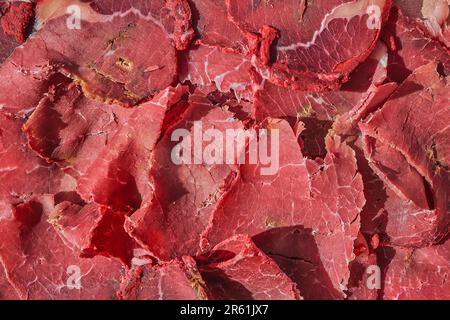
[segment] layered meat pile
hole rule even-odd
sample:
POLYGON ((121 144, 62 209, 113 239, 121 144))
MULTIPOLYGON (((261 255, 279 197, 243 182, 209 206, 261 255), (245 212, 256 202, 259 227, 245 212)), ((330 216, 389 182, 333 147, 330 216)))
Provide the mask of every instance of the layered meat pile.
POLYGON ((450 23, 448 0, 52 0, 30 1, 1 1, 0 11, 0 299, 396 299, 450 299, 450 200, 449 191, 450 159, 450 23), (247 136, 229 158, 228 132, 257 133, 256 139, 247 136), (277 166, 269 172, 266 159, 259 157, 251 162, 255 140, 269 149, 271 163, 277 166), (181 153, 182 161, 173 161, 181 141, 194 147, 181 153), (216 151, 209 158, 197 150, 216 151))

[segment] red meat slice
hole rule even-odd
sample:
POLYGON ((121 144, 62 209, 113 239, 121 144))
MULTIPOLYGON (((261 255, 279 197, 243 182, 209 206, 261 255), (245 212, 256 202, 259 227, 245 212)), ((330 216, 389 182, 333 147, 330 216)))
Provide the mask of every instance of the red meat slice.
POLYGON ((447 20, 449 16, 449 6, 448 1, 444 0, 394 0, 394 4, 401 10, 403 14, 414 18, 422 24, 425 31, 429 33, 430 37, 437 38, 448 46, 450 45, 450 40, 449 36, 446 32, 448 29, 447 20))
MULTIPOLYGON (((421 246, 440 241, 447 234, 449 225, 448 210, 448 169, 449 157, 446 146, 449 142, 448 124, 450 115, 448 107, 447 82, 436 70, 436 65, 432 63, 416 70, 381 109, 375 113, 364 123, 360 125, 364 135, 365 153, 373 169, 387 185, 399 198, 412 201, 413 205, 404 206, 396 201, 389 203, 388 207, 404 210, 401 214, 404 218, 412 219, 408 225, 418 227, 410 237, 417 239, 413 242, 409 241, 409 245, 421 246), (414 215, 407 215, 412 212, 416 211, 414 215)), ((399 224, 405 224, 404 220, 398 218, 399 224)))
POLYGON ((48 220, 55 228, 63 239, 77 248, 78 254, 83 258, 91 258, 99 255, 117 258, 124 264, 130 266, 134 257, 134 250, 139 247, 135 242, 124 230, 124 223, 127 212, 114 211, 105 207, 100 207, 95 204, 78 204, 66 201, 56 205, 55 209, 49 216, 48 220))
POLYGON ((268 120, 264 127, 270 128, 270 135, 275 128, 279 130, 281 144, 279 154, 280 161, 279 166, 280 170, 274 175, 260 175, 261 165, 242 165, 238 176, 231 189, 222 199, 214 212, 212 222, 202 236, 204 250, 235 234, 248 234, 252 236, 276 228, 301 225, 312 230, 317 245, 320 258, 334 288, 339 293, 345 286, 349 276, 348 265, 353 259, 353 243, 359 230, 359 214, 364 204, 363 188, 361 177, 357 172, 356 163, 352 150, 337 138, 327 138, 327 147, 328 153, 324 160, 313 161, 304 159, 295 135, 287 122, 279 120, 268 120))
POLYGON ((251 48, 245 37, 234 23, 228 19, 227 8, 224 0, 191 0, 193 23, 197 31, 197 35, 200 39, 201 43, 211 46, 215 46, 235 52, 245 53, 249 53, 251 48))
POLYGON ((303 1, 273 1, 269 3, 263 2, 226 0, 229 16, 243 32, 258 33, 264 33, 263 26, 270 26, 278 30, 280 37, 277 42, 273 58, 276 62, 271 70, 270 80, 281 85, 290 85, 299 89, 305 89, 309 91, 320 91, 326 88, 335 88, 338 84, 345 82, 350 72, 370 55, 380 34, 380 27, 386 19, 392 2, 387 0, 368 1, 364 0, 356 1, 316 1, 312 3, 303 1), (369 28, 370 22, 369 17, 370 9, 374 4, 379 9, 378 24, 375 28, 369 28))
POLYGON ((434 246, 417 249, 410 249, 399 247, 384 247, 379 250, 379 258, 383 264, 384 278, 384 282, 382 298, 386 300, 450 300, 450 294, 449 276, 450 270, 450 243, 448 240, 441 244, 434 246))
POLYGON ((125 300, 205 300, 208 296, 205 284, 196 266, 196 262, 190 257, 185 257, 160 265, 145 265, 136 267, 130 270, 122 282, 118 295, 120 299, 125 300))
MULTIPOLYGON (((21 52, 22 58, 19 62, 19 67, 27 69, 50 62, 51 64, 64 67, 64 72, 82 87, 84 95, 108 103, 117 103, 127 106, 134 105, 164 89, 175 80, 177 72, 176 42, 175 37, 165 26, 173 26, 179 23, 174 12, 178 7, 172 7, 173 2, 159 3, 165 7, 156 8, 145 16, 138 10, 132 10, 123 14, 102 15, 93 10, 89 5, 75 0, 67 1, 50 1, 45 2, 38 7, 38 20, 42 27, 31 41, 27 42, 21 52), (80 29, 68 29, 66 11, 69 4, 79 6, 82 18, 80 29), (150 47, 141 45, 150 43, 150 47), (147 40, 150 33, 151 41, 147 40)), ((189 18, 183 14, 184 19, 189 18)))
POLYGON ((11 217, 0 220, 0 231, 2 235, 2 245, 0 249, 0 260, 4 267, 10 282, 15 288, 21 299, 114 299, 123 271, 119 263, 105 258, 99 257, 88 260, 80 259, 74 252, 72 247, 63 241, 53 227, 47 222, 48 214, 52 210, 53 204, 52 197, 42 197, 38 199, 33 199, 16 206, 11 217))
POLYGON ((186 92, 184 87, 178 86, 175 88, 169 87, 161 92, 150 101, 134 108, 132 114, 112 137, 110 142, 102 149, 95 161, 91 162, 89 167, 78 180, 78 189, 82 197, 88 202, 92 200, 99 204, 108 206, 117 211, 132 211, 137 209, 141 206, 142 200, 150 191, 149 179, 148 175, 151 156, 163 128, 165 113, 178 103, 183 103, 182 100, 186 92))
POLYGON ((49 162, 55 162, 63 168, 70 170, 71 174, 77 177, 85 173, 99 155, 102 150, 109 145, 111 140, 119 129, 126 124, 133 111, 116 106, 109 106, 86 98, 79 87, 66 78, 63 82, 51 86, 28 119, 23 128, 28 138, 30 147, 39 155, 49 162))
POLYGON ((390 48, 388 72, 388 75, 391 80, 401 83, 413 72, 419 67, 433 62, 442 63, 441 72, 448 76, 450 73, 450 57, 447 49, 437 40, 432 38, 421 28, 421 24, 414 18, 403 15, 398 9, 394 8, 393 9, 388 22, 383 32, 383 39, 390 48))
POLYGON ((0 300, 18 300, 19 298, 14 288, 9 282, 6 276, 3 266, 0 263, 0 300))
POLYGON ((233 91, 238 99, 243 98, 251 100, 253 96, 252 91, 252 79, 251 75, 252 61, 248 58, 239 54, 231 52, 225 52, 217 47, 202 45, 198 45, 186 53, 182 59, 182 68, 180 74, 180 81, 189 81, 196 86, 206 87, 212 84, 221 92, 226 92, 233 91))
POLYGON ((200 266, 200 272, 205 280, 206 284, 211 292, 212 299, 227 300, 296 300, 301 299, 300 293, 297 288, 296 284, 291 281, 280 269, 275 262, 258 249, 249 236, 237 235, 217 245, 208 256, 200 258, 206 260, 200 266))
MULTIPOLYGON (((129 233, 133 235, 139 243, 160 259, 167 260, 185 255, 194 255, 198 252, 200 234, 207 226, 216 203, 228 186, 230 181, 235 177, 238 168, 233 164, 204 164, 194 150, 194 141, 201 141, 196 132, 204 132, 213 128, 223 132, 227 129, 237 129, 242 128, 242 124, 234 118, 232 113, 213 106, 204 96, 197 94, 191 97, 188 109, 184 113, 179 121, 168 129, 157 145, 153 153, 150 173, 153 184, 154 194, 147 199, 140 210, 132 215, 128 225, 129 233), (172 133, 178 129, 185 129, 189 131, 192 138, 191 148, 192 152, 187 151, 188 156, 192 156, 191 164, 182 163, 178 165, 173 162, 171 157, 172 151, 180 141, 171 141, 172 133), (195 129, 195 121, 201 121, 202 128, 195 129)), ((205 138, 201 150, 205 150, 206 146, 210 144, 205 138)))
POLYGON ((315 117, 320 120, 333 120, 337 115, 342 115, 335 127, 341 131, 346 131, 359 121, 370 109, 370 104, 377 106, 377 96, 379 101, 382 92, 385 97, 392 92, 381 89, 381 85, 386 78, 387 54, 385 45, 380 44, 371 56, 364 62, 357 69, 351 76, 349 82, 343 85, 341 89, 329 92, 321 93, 313 93, 301 91, 296 91, 274 85, 264 80, 260 85, 255 94, 254 113, 254 117, 260 121, 269 116, 279 118, 292 118, 315 117))

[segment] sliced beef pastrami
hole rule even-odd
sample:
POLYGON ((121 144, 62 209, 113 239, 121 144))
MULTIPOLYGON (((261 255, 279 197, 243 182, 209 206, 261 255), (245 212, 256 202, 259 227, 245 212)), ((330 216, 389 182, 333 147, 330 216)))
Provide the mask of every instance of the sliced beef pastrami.
MULTIPOLYGON (((238 53, 250 53, 252 41, 247 41, 246 37, 241 32, 237 26, 228 18, 227 8, 224 0, 189 0, 192 9, 193 23, 197 33, 198 38, 200 38, 201 43, 211 46, 215 46, 238 53)), ((252 37, 248 40, 255 39, 257 37, 252 37)))
POLYGON ((389 56, 388 75, 391 80, 401 83, 417 68, 432 62, 441 63, 441 74, 450 75, 450 56, 447 49, 437 40, 430 38, 422 29, 420 24, 415 18, 406 16, 399 9, 393 8, 393 9, 386 27, 383 31, 383 39, 390 49, 389 56))
POLYGON ((23 1, 8 1, 0 3, 0 64, 12 53, 14 49, 25 41, 30 30, 30 26, 34 17, 34 5, 31 3, 23 1))
POLYGON ((162 91, 150 101, 134 108, 132 113, 126 121, 115 134, 111 136, 109 141, 88 168, 78 180, 78 190, 81 196, 88 202, 94 201, 99 204, 107 206, 118 211, 134 211, 140 207, 143 199, 151 190, 150 182, 148 176, 151 156, 162 131, 166 112, 179 103, 183 103, 185 88, 179 85, 175 88, 169 87, 162 91))
MULTIPOLYGON (((119 11, 108 15, 103 15, 95 11, 87 4, 75 0, 62 2, 49 0, 38 6, 38 21, 41 28, 33 38, 24 45, 19 66, 23 68, 29 68, 49 62, 53 65, 61 66, 65 73, 81 86, 86 96, 107 103, 116 103, 127 106, 134 105, 164 89, 175 81, 177 73, 177 41, 172 29, 178 22, 178 13, 173 13, 179 8, 170 1, 166 2, 159 1, 160 7, 154 7, 152 11, 145 14, 138 10, 129 10, 124 13, 119 11), (67 5, 77 4, 81 11, 80 28, 69 28, 72 17, 66 14, 67 5), (165 26, 172 27, 168 31, 165 26)), ((190 18, 187 11, 183 19, 190 18)))
MULTIPOLYGON (((356 257, 350 264, 350 276, 347 294, 349 300, 377 300, 381 289, 381 275, 377 272, 380 270, 378 265, 377 256, 375 251, 376 247, 372 248, 372 243, 369 245, 363 235, 360 233, 355 243, 355 250, 354 250, 356 257)), ((376 242, 378 238, 374 235, 374 242, 376 242)), ((378 245, 378 243, 373 243, 374 245, 378 245)))
POLYGON ((80 259, 75 253, 73 248, 59 236, 51 224, 47 222, 48 214, 52 209, 54 204, 51 196, 45 196, 25 202, 15 207, 13 213, 10 217, 0 220, 0 231, 2 235, 2 245, 0 249, 0 260, 4 267, 9 280, 16 290, 21 299, 114 299, 116 292, 119 288, 120 280, 124 270, 119 263, 102 257, 97 257, 93 259, 80 259))
POLYGON ((80 257, 85 258, 91 258, 100 255, 107 257, 113 257, 118 259, 125 265, 131 265, 134 257, 134 250, 139 247, 134 240, 124 231, 124 223, 127 212, 116 211, 96 204, 77 204, 69 201, 65 201, 55 206, 55 210, 49 216, 48 222, 52 224, 64 240, 70 243, 79 250, 80 257))
POLYGON ((60 166, 68 170, 76 177, 85 173, 99 155, 102 150, 111 144, 111 140, 119 129, 126 124, 130 116, 135 111, 117 106, 110 106, 89 99, 84 96, 80 88, 67 78, 62 82, 51 86, 49 90, 43 97, 24 125, 23 129, 27 136, 31 148, 40 156, 49 162, 56 162, 60 166))
MULTIPOLYGON (((435 237, 436 227, 441 223, 442 215, 435 209, 431 210, 418 207, 414 203, 402 196, 400 196, 384 183, 373 170, 364 155, 363 139, 358 139, 353 146, 357 155, 358 163, 358 168, 362 175, 364 183, 364 192, 366 199, 366 203, 361 214, 361 230, 364 235, 369 238, 379 235, 384 243, 388 243, 394 245, 409 247, 420 246, 428 241, 432 241, 435 237)), ((419 184, 423 185, 422 179, 419 184)))
POLYGON ((260 84, 256 88, 254 103, 254 117, 260 121, 267 117, 286 118, 293 118, 314 117, 320 120, 334 120, 336 116, 342 115, 342 119, 339 120, 339 130, 343 131, 357 122, 364 114, 363 110, 380 95, 382 84, 386 78, 387 52, 385 45, 379 44, 371 56, 357 68, 350 78, 349 82, 345 84, 338 90, 322 93, 314 93, 302 91, 296 91, 274 85, 267 81, 262 80, 260 84))
POLYGON ((389 300, 450 300, 450 294, 449 276, 450 272, 450 242, 448 239, 445 243, 433 246, 416 249, 397 247, 379 247, 378 256, 383 268, 383 282, 382 299, 389 300))
POLYGON ((182 258, 158 265, 153 265, 149 264, 135 267, 129 270, 122 282, 118 295, 120 300, 204 300, 208 298, 208 291, 204 281, 197 268, 195 260, 190 257, 182 257, 182 258))
POLYGON ((449 34, 446 33, 448 28, 447 21, 449 14, 449 4, 447 0, 394 0, 394 5, 400 9, 404 15, 414 18, 422 24, 424 29, 429 33, 430 37, 438 39, 448 46, 450 45, 450 41, 449 34))
POLYGON ((287 122, 280 120, 269 119, 263 127, 268 128, 269 137, 278 132, 280 141, 279 150, 279 170, 271 175, 263 175, 261 170, 264 166, 260 163, 256 165, 245 164, 240 167, 239 174, 232 187, 219 203, 208 228, 202 235, 202 246, 204 250, 235 234, 248 234, 253 236, 271 229, 296 225, 301 225, 312 230, 316 242, 321 261, 335 290, 343 295, 341 291, 345 286, 349 277, 348 263, 354 259, 353 247, 359 228, 359 214, 364 204, 363 188, 361 177, 357 172, 356 163, 352 150, 337 138, 328 137, 326 145, 328 152, 324 160, 313 161, 303 158, 296 136, 287 122))
MULTIPOLYGON (((0 109, 0 207, 8 208, 9 206, 26 201, 36 195, 53 192, 60 185, 63 174, 56 166, 48 164, 34 154, 28 148, 25 135, 21 131, 21 127, 23 120, 5 112, 0 109)), ((7 210, 1 211, 0 217, 4 215, 7 210)))
POLYGON ((449 161, 448 146, 450 135, 448 128, 450 116, 447 80, 438 73, 436 64, 432 63, 416 70, 394 94, 388 102, 378 111, 371 116, 360 126, 364 135, 365 153, 371 166, 378 175, 399 197, 412 202, 414 206, 425 211, 415 217, 424 216, 423 224, 430 226, 426 230, 422 229, 416 230, 416 234, 428 234, 418 243, 409 243, 413 245, 425 245, 441 239, 448 230, 449 223, 447 199, 448 195, 449 171, 449 161))
POLYGON ((252 61, 248 58, 239 54, 231 52, 225 52, 216 47, 202 45, 198 45, 186 53, 182 59, 182 66, 180 74, 180 82, 188 81, 193 84, 202 87, 206 87, 212 84, 221 92, 228 92, 233 91, 238 98, 244 98, 250 101, 253 97, 252 90, 252 79, 251 75, 252 61))
POLYGON ((16 300, 20 299, 16 292, 14 287, 10 284, 7 278, 2 264, 0 262, 0 300, 16 300))
POLYGON ((237 235, 215 246, 209 254, 200 258, 200 264, 199 268, 209 290, 211 291, 212 299, 223 300, 297 300, 302 298, 295 283, 287 276, 283 272, 273 260, 256 247, 250 237, 243 235, 237 235))
POLYGON ((287 85, 310 91, 321 91, 327 88, 334 88, 346 80, 351 71, 368 57, 373 49, 380 34, 380 29, 387 17, 391 4, 391 0, 383 0, 369 1, 365 0, 353 1, 314 1, 313 3, 304 1, 279 1, 263 2, 226 0, 229 15, 242 31, 256 33, 261 31, 264 26, 268 25, 278 30, 280 36, 274 49, 273 60, 277 62, 271 68, 270 80, 281 85, 287 85), (379 14, 373 22, 370 13, 374 5, 379 9, 379 14))
POLYGON ((151 197, 151 201, 146 201, 140 210, 132 215, 128 225, 129 232, 146 248, 160 259, 165 260, 186 255, 195 255, 199 249, 199 240, 200 234, 207 226, 216 203, 230 182, 236 175, 235 157, 226 162, 224 135, 227 129, 242 129, 242 124, 233 117, 233 113, 214 106, 202 95, 195 94, 191 97, 188 108, 177 123, 168 128, 153 152, 150 174, 154 191, 151 197), (216 147, 220 150, 214 155, 216 147))

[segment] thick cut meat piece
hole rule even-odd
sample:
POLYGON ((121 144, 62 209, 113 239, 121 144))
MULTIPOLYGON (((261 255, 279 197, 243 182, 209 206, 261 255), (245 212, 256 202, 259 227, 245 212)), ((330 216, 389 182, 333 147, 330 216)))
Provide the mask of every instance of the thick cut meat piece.
POLYGON ((399 247, 383 247, 379 249, 378 254, 380 260, 383 267, 383 275, 384 283, 382 295, 383 300, 450 300, 450 287, 449 283, 450 263, 450 242, 448 239, 445 243, 434 246, 417 249, 410 249, 399 247))
POLYGON ((431 38, 423 30, 420 24, 415 18, 406 16, 399 10, 394 8, 385 29, 383 31, 383 38, 390 49, 388 71, 388 75, 391 80, 401 83, 417 68, 432 62, 441 63, 441 74, 450 75, 450 56, 447 49, 438 40, 431 38))
POLYGON ((276 62, 271 69, 270 80, 278 84, 292 86, 310 91, 320 91, 328 87, 333 88, 346 80, 350 72, 369 56, 375 45, 380 33, 380 29, 387 17, 391 4, 391 0, 367 0, 349 1, 339 0, 331 1, 327 0, 310 2, 302 1, 250 1, 226 0, 229 15, 242 31, 254 33, 261 32, 264 26, 270 26, 278 30, 280 36, 273 51, 275 52, 273 58, 276 62), (377 16, 371 16, 371 9, 375 5, 378 9, 377 16), (369 20, 375 18, 375 22, 369 20))
POLYGON ((121 265, 117 262, 101 257, 88 260, 80 259, 69 244, 62 240, 51 224, 47 222, 49 212, 51 212, 54 205, 52 197, 45 196, 25 202, 15 207, 12 216, 0 219, 0 231, 2 235, 2 244, 0 248, 0 259, 11 282, 21 299, 114 299, 115 294, 119 287, 120 279, 123 272, 121 265))
POLYGON ((227 300, 296 300, 301 298, 300 293, 297 288, 296 284, 283 273, 274 261, 257 248, 249 236, 237 235, 217 245, 208 256, 201 258, 200 272, 205 280, 206 284, 211 291, 212 299, 227 300))
POLYGON ((191 97, 188 109, 184 113, 181 119, 167 130, 157 145, 153 153, 151 169, 150 171, 154 192, 150 200, 145 202, 140 210, 132 215, 128 225, 129 231, 139 242, 159 258, 165 260, 186 255, 194 255, 198 252, 200 234, 207 226, 216 203, 228 186, 229 182, 236 174, 237 169, 232 158, 230 164, 226 164, 224 153, 221 158, 225 161, 214 161, 208 164, 202 160, 206 146, 215 144, 225 146, 224 137, 200 137, 209 129, 224 132, 228 129, 237 129, 242 128, 242 124, 234 119, 232 113, 213 106, 204 96, 197 94, 191 97), (182 147, 185 157, 178 159, 177 146, 182 147))
POLYGON ((352 150, 337 138, 328 137, 326 146, 328 153, 324 160, 315 161, 304 159, 297 138, 287 122, 273 119, 268 121, 263 128, 268 128, 269 136, 278 131, 280 140, 279 151, 279 170, 271 175, 261 175, 261 164, 253 165, 242 165, 230 191, 225 195, 218 205, 208 229, 204 232, 202 244, 204 250, 235 234, 248 234, 253 236, 274 228, 302 225, 312 231, 316 240, 320 258, 335 290, 339 292, 345 287, 349 275, 348 264, 353 258, 353 243, 356 238, 359 227, 359 214, 364 204, 363 188, 361 177, 357 172, 356 163, 352 150))
MULTIPOLYGON (((449 222, 448 211, 449 156, 447 147, 449 143, 450 135, 448 128, 450 115, 447 79, 439 77, 436 64, 432 63, 416 70, 381 109, 375 113, 364 123, 360 125, 364 135, 365 153, 373 169, 394 193, 403 199, 412 201, 413 205, 419 209, 413 216, 406 213, 411 211, 411 205, 405 212, 404 218, 409 217, 413 219, 424 219, 422 223, 411 222, 404 225, 417 226, 421 225, 428 227, 415 230, 415 241, 410 241, 409 245, 425 245, 442 239, 448 231, 449 222)), ((388 206, 399 209, 395 201, 388 206)), ((405 205, 399 204, 405 209, 405 205)))
MULTIPOLYGON (((129 10, 122 14, 103 15, 95 11, 87 4, 75 0, 62 2, 48 0, 38 7, 38 19, 42 27, 37 33, 20 51, 17 64, 22 68, 29 69, 35 66, 49 63, 63 67, 65 73, 81 86, 85 95, 97 100, 108 103, 118 103, 126 106, 133 105, 165 88, 175 80, 177 72, 177 64, 175 36, 165 28, 166 24, 172 26, 178 23, 174 13, 178 6, 171 7, 172 2, 160 2, 161 7, 145 14, 138 10, 129 10), (71 19, 77 19, 66 15, 67 5, 78 5, 81 11, 80 29, 76 26, 69 29, 71 19), (152 35, 149 43, 147 35, 152 35), (141 46, 146 43, 151 46, 141 46)), ((183 15, 185 20, 189 17, 183 15)))
POLYGON ((118 295, 120 299, 125 300, 203 300, 208 298, 207 289, 203 280, 197 268, 196 263, 191 257, 184 257, 179 259, 159 265, 153 265, 149 264, 135 267, 128 272, 121 285, 118 295))

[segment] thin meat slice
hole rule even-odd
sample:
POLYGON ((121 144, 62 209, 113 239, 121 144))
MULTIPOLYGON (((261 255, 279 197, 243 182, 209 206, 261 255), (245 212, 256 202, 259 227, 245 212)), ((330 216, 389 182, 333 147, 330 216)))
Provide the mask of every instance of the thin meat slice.
MULTIPOLYGON (((371 116, 366 122, 360 125, 364 135, 364 150, 372 168, 391 190, 404 200, 411 201, 415 207, 422 210, 414 214, 414 219, 421 217, 425 219, 421 225, 427 225, 428 229, 419 229, 414 233, 427 235, 421 240, 410 245, 425 245, 440 241, 448 231, 448 183, 449 175, 448 170, 449 156, 446 148, 450 135, 448 131, 450 112, 447 92, 448 90, 447 80, 438 73, 436 64, 432 63, 421 68, 417 69, 382 108, 371 116)), ((397 207, 393 202, 392 207, 397 207)))
POLYGON ((51 223, 63 239, 75 247, 80 257, 85 258, 92 258, 99 255, 116 258, 124 264, 130 266, 134 257, 135 249, 139 248, 134 240, 128 235, 124 229, 124 223, 127 212, 115 211, 109 208, 94 204, 74 203, 70 201, 65 201, 56 205, 54 211, 49 215, 48 222, 51 223))
POLYGON ((93 201, 118 211, 129 212, 136 210, 141 206, 142 200, 151 190, 149 178, 150 160, 156 144, 163 130, 165 116, 168 111, 179 103, 183 104, 185 88, 180 85, 174 88, 169 87, 162 91, 150 101, 135 107, 127 120, 117 131, 103 147, 95 160, 91 162, 89 167, 78 180, 78 190, 81 196, 88 202, 93 201))
MULTIPOLYGON (((381 289, 381 276, 380 269, 378 265, 377 256, 375 250, 372 246, 372 244, 379 245, 372 240, 370 245, 364 237, 362 233, 359 233, 357 240, 355 242, 355 252, 356 258, 350 263, 350 276, 347 295, 349 300, 377 300, 381 289)), ((379 238, 374 236, 374 240, 379 238)))
POLYGON ((447 24, 447 20, 449 16, 449 4, 447 0, 395 0, 394 3, 406 16, 413 17, 422 24, 424 29, 429 33, 430 37, 438 39, 448 46, 450 45, 450 40, 448 32, 449 28, 447 24))
MULTIPOLYGON (((48 63, 59 66, 64 73, 80 85, 85 95, 93 99, 110 104, 115 103, 127 106, 136 105, 144 99, 151 97, 174 82, 177 72, 176 41, 171 29, 167 31, 166 26, 174 27, 178 20, 174 15, 178 7, 171 2, 159 2, 160 6, 145 14, 138 10, 129 10, 123 13, 119 11, 108 15, 99 14, 87 4, 74 0, 69 1, 46 1, 38 7, 38 20, 41 27, 34 38, 27 42, 18 55, 18 66, 29 69, 35 66, 48 63), (81 11, 81 27, 68 29, 68 17, 66 10, 68 5, 77 5, 81 11), (146 35, 152 35, 149 43, 146 35)), ((190 15, 183 15, 185 20, 190 15)))
POLYGON ((447 239, 447 241, 439 245, 416 249, 397 247, 383 247, 379 249, 378 255, 383 267, 383 276, 384 282, 382 295, 382 299, 387 300, 450 300, 450 294, 449 278, 450 268, 450 243, 447 239))
POLYGON ((111 106, 88 99, 82 94, 82 90, 69 79, 65 78, 62 82, 52 85, 29 117, 23 128, 27 136, 31 148, 46 161, 51 163, 55 162, 64 169, 69 170, 72 175, 77 177, 85 173, 99 155, 100 152, 110 144, 111 140, 120 128, 126 124, 134 110, 125 109, 118 106, 111 106))
POLYGON ((193 22, 196 30, 197 36, 200 40, 202 44, 223 48, 225 50, 245 54, 250 52, 251 48, 251 43, 248 42, 245 36, 233 22, 229 20, 225 0, 190 0, 192 10, 193 22))
POLYGON ((150 173, 154 192, 147 198, 140 210, 132 215, 127 226, 129 233, 135 237, 138 242, 160 259, 167 260, 185 255, 195 255, 199 249, 199 237, 208 224, 212 212, 218 200, 236 174, 235 157, 226 162, 224 135, 226 129, 242 129, 242 124, 233 117, 233 113, 214 106, 202 95, 196 94, 191 96, 188 109, 184 112, 180 120, 168 128, 156 147, 153 153, 150 173), (218 148, 215 159, 211 149, 218 148), (209 154, 213 156, 208 160, 202 156, 209 154), (202 138, 208 131, 211 136, 202 138))
POLYGON ((275 28, 279 33, 279 38, 274 46, 272 58, 275 62, 271 68, 270 80, 280 85, 289 86, 310 91, 322 91, 327 88, 334 88, 346 81, 349 73, 368 57, 375 46, 380 33, 380 29, 387 17, 392 1, 385 0, 369 1, 365 0, 353 1, 316 1, 312 3, 304 1, 281 1, 261 2, 227 0, 228 13, 233 21, 243 32, 260 33, 264 34, 263 26, 269 26, 275 28), (378 9, 374 21, 371 15, 374 6, 378 9))
POLYGON ((341 132, 348 131, 363 117, 372 109, 380 103, 375 100, 382 100, 381 96, 388 96, 392 91, 382 89, 383 83, 386 78, 387 50, 383 44, 379 44, 371 56, 359 66, 351 76, 349 81, 338 90, 321 93, 315 93, 292 90, 274 85, 267 81, 262 80, 256 88, 254 100, 254 108, 253 115, 259 122, 267 117, 286 118, 305 118, 314 117, 320 120, 333 120, 340 115, 335 128, 341 132))
MULTIPOLYGON (((261 170, 264 166, 260 163, 255 165, 245 164, 241 166, 238 177, 230 190, 219 203, 207 230, 202 235, 202 249, 206 250, 223 240, 235 234, 248 234, 252 236, 277 228, 301 225, 312 230, 318 249, 318 253, 334 289, 341 293, 347 282, 349 274, 348 265, 353 259, 353 244, 359 229, 359 214, 364 204, 363 188, 361 177, 357 172, 356 163, 352 150, 337 138, 328 137, 326 145, 328 153, 324 160, 313 161, 304 158, 296 137, 287 122, 279 120, 269 119, 263 128, 268 128, 269 137, 279 132, 280 143, 279 156, 279 169, 266 175, 261 170)), ((277 140, 269 142, 274 144, 277 140)))
POLYGON ((36 195, 54 192, 60 185, 63 178, 62 172, 55 165, 50 165, 35 155, 32 151, 28 149, 26 138, 20 129, 24 121, 2 110, 1 109, 0 114, 0 204, 1 209, 0 217, 2 217, 10 211, 11 206, 27 201, 36 195))
POLYGON ((161 265, 153 265, 149 264, 135 267, 128 272, 121 284, 118 295, 121 300, 203 300, 208 298, 207 288, 197 268, 195 260, 190 257, 182 257, 182 258, 165 263, 161 265))
POLYGON ((45 196, 36 198, 16 206, 11 216, 4 218, 0 221, 0 229, 2 236, 2 245, 0 249, 0 260, 10 281, 21 299, 114 299, 115 294, 119 287, 120 279, 124 271, 119 263, 102 257, 87 260, 78 258, 71 246, 60 237, 51 224, 47 223, 48 215, 54 205, 52 197, 45 196))
POLYGON ((193 84, 202 87, 206 87, 213 84, 221 92, 228 92, 233 91, 238 99, 243 98, 248 100, 252 100, 252 79, 251 75, 252 61, 248 58, 235 52, 223 52, 220 48, 201 44, 186 52, 182 59, 182 67, 180 71, 180 82, 189 81, 193 84))
POLYGON ((434 62, 441 64, 441 74, 450 75, 450 57, 447 48, 441 44, 438 40, 432 38, 421 28, 421 24, 414 17, 405 16, 398 8, 393 8, 388 22, 383 32, 383 39, 390 49, 389 54, 388 77, 393 81, 401 83, 413 72, 418 68, 427 64, 434 62))
POLYGON ((199 268, 209 290, 211 291, 212 299, 225 300, 297 300, 302 298, 297 288, 296 284, 283 273, 275 262, 256 247, 250 237, 243 235, 237 235, 221 243, 214 247, 211 253, 201 259, 199 268))

